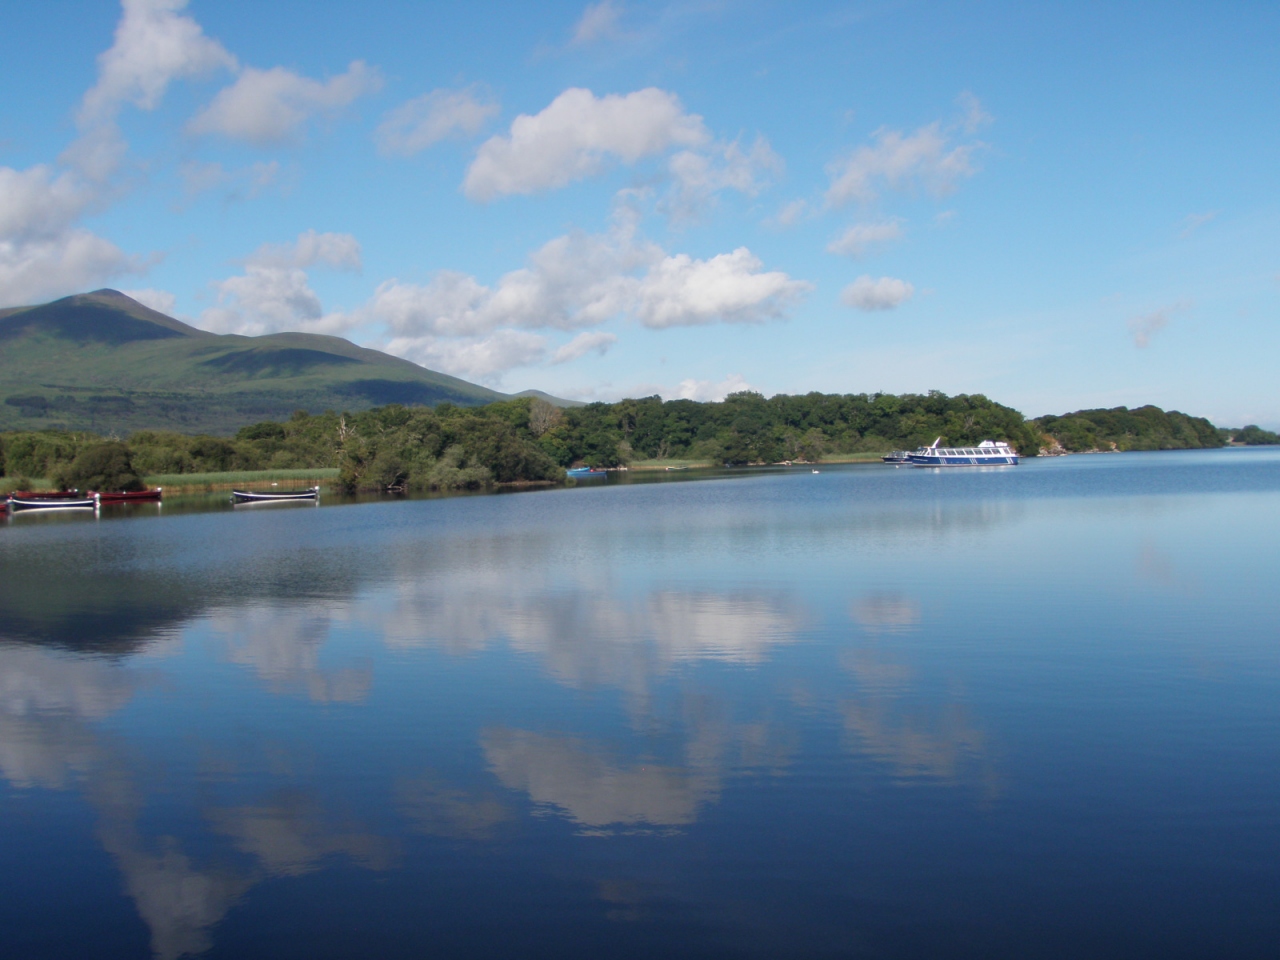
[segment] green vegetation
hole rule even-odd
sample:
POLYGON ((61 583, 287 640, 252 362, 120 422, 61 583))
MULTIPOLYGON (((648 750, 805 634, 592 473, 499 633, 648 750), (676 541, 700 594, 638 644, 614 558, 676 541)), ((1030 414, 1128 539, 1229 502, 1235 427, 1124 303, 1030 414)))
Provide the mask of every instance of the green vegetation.
POLYGON ((117 492, 124 491, 138 491, 145 488, 143 481, 135 472, 129 447, 121 441, 114 440, 87 444, 80 448, 70 464, 58 465, 50 474, 53 484, 60 489, 70 489, 117 492))
POLYGON ((1006 440, 1033 455, 1040 445, 1038 433, 1029 427, 1020 413, 980 395, 947 396, 934 390, 924 396, 883 394, 775 396, 768 399, 753 391, 734 394, 721 403, 703 403, 687 400, 664 401, 655 397, 561 410, 533 403, 527 427, 540 446, 563 467, 579 462, 598 467, 610 467, 635 461, 686 461, 739 464, 830 458, 924 445, 940 436, 954 444, 972 444, 984 439, 1006 440))
POLYGON ((1031 423, 1067 452, 1190 449, 1220 447, 1224 442, 1217 429, 1207 419, 1194 417, 1175 411, 1164 411, 1157 407, 1149 405, 1131 410, 1125 407, 1077 411, 1059 416, 1044 416, 1031 423))
MULTIPOLYGON (((1067 451, 1172 449, 1221 446, 1224 441, 1209 421, 1152 407, 1084 411, 1027 422, 1018 412, 979 395, 948 396, 936 391, 923 395, 808 395, 766 397, 750 392, 735 393, 719 403, 644 398, 563 408, 529 395, 474 408, 443 404, 433 408, 390 405, 354 413, 311 414, 300 410, 284 421, 260 421, 226 437, 151 430, 136 431, 125 441, 106 441, 93 434, 53 430, 0 433, 0 477, 51 477, 85 489, 105 482, 108 453, 123 484, 130 473, 176 485, 331 478, 346 489, 475 489, 493 484, 561 482, 568 466, 614 467, 630 463, 660 470, 664 465, 773 463, 785 460, 852 460, 927 444, 937 437, 952 445, 973 445, 984 439, 1006 440, 1028 457, 1056 444, 1067 451)), ((1276 436, 1252 427, 1237 432, 1262 443, 1276 436)))
POLYGON ((1273 445, 1280 444, 1280 434, 1265 430, 1256 425, 1251 424, 1239 429, 1223 429, 1219 431, 1225 442, 1241 444, 1252 446, 1257 445, 1273 445))
POLYGON ((388 403, 480 405, 507 398, 502 394, 335 337, 297 333, 252 337, 211 334, 161 314, 115 291, 103 290, 33 307, 0 310, 0 429, 61 429, 123 434, 138 430, 159 428, 227 436, 249 421, 285 418, 297 408, 317 413, 327 409, 361 410, 388 403))

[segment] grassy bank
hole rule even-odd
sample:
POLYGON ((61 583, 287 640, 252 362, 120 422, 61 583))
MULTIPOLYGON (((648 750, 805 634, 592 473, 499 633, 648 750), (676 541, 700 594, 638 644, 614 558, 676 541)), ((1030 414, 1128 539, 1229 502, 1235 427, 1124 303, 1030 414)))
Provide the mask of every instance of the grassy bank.
POLYGON ((241 487, 258 487, 275 485, 282 489, 304 488, 335 480, 339 474, 337 468, 313 468, 309 469, 288 469, 194 473, 161 475, 152 475, 145 478, 147 485, 152 487, 159 486, 172 493, 226 490, 241 487))

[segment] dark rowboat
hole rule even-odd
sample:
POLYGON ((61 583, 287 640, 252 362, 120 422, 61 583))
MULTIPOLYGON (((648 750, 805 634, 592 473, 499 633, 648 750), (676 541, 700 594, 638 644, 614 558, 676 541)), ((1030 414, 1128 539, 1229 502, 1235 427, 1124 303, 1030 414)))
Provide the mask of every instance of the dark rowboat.
POLYGON ((157 502, 162 500, 162 487, 140 491, 122 492, 99 492, 94 495, 100 503, 105 504, 140 502, 157 502))
POLYGON ((319 486, 301 491, 279 492, 251 492, 235 490, 231 493, 233 504, 299 501, 318 501, 319 486))
POLYGON ((11 495, 8 500, 9 511, 16 512, 30 510, 57 510, 80 509, 94 509, 97 505, 96 499, 90 498, 49 497, 33 498, 21 498, 11 495))
POLYGON ((22 500, 80 500, 88 498, 93 494, 82 494, 77 490, 41 491, 25 490, 21 491, 12 491, 8 496, 22 500))

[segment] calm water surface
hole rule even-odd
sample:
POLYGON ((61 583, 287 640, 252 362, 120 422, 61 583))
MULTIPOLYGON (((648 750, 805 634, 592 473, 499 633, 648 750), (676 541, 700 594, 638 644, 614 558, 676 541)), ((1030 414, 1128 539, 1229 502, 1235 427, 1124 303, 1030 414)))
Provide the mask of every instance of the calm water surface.
POLYGON ((284 506, 102 517, 16 517, 0 528, 0 955, 13 958, 344 957, 1276 957, 1280 933, 1280 454, 1262 449, 1031 460, 1016 468, 945 472, 865 466, 521 494, 342 506, 284 506))

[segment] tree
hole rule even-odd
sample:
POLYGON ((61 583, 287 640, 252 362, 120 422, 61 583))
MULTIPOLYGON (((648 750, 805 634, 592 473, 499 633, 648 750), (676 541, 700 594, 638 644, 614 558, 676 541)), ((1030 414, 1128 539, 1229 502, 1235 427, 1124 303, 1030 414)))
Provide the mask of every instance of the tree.
POLYGON ((103 492, 134 491, 145 489, 145 484, 134 470, 129 449, 122 441, 110 441, 86 446, 68 466, 58 468, 51 478, 59 488, 103 492))

